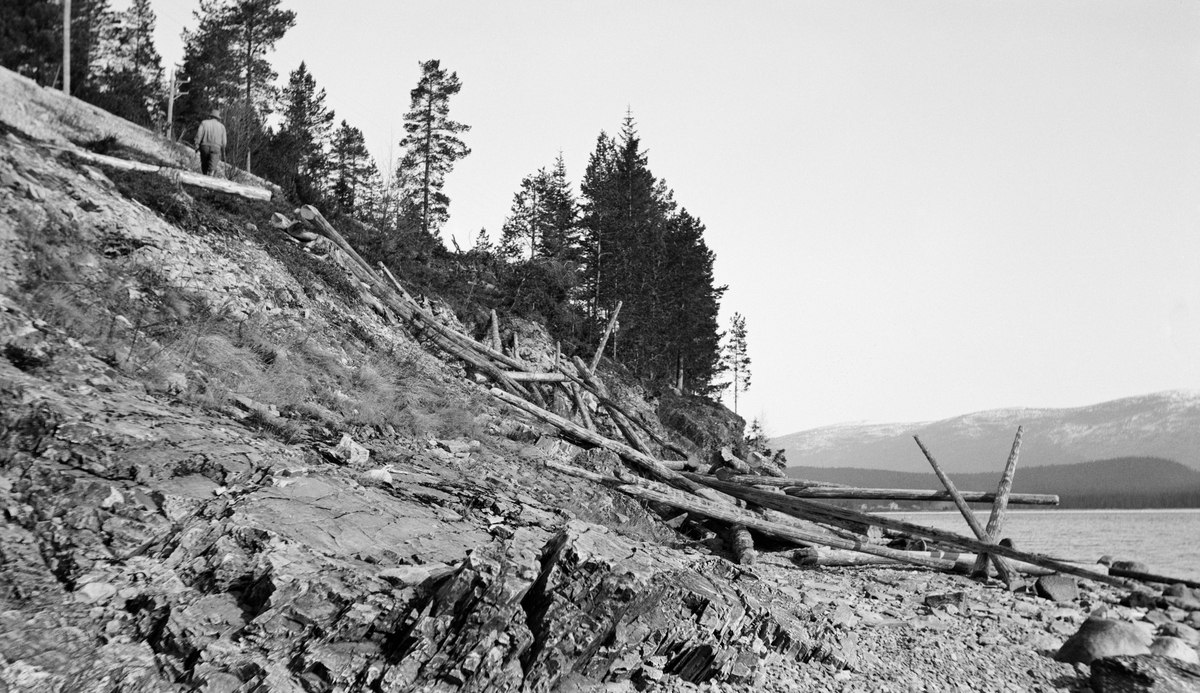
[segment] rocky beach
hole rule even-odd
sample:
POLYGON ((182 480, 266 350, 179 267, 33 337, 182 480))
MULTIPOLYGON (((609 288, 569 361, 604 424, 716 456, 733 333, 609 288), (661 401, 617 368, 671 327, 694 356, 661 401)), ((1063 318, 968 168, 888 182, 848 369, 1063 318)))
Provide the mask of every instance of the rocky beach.
MULTIPOLYGON (((272 221, 298 215, 282 203, 246 202, 184 186, 167 176, 106 168, 71 148, 102 136, 120 151, 168 165, 187 155, 116 118, 83 109, 0 69, 0 514, 0 690, 38 693, 322 691, 972 691, 1197 690, 1200 686, 1200 593, 1179 584, 1129 591, 1068 577, 1010 591, 1001 582, 901 566, 837 568, 801 566, 796 546, 756 535, 757 560, 740 562, 725 527, 553 470, 548 461, 608 475, 625 472, 625 456, 566 443, 560 431, 490 395, 485 375, 375 296, 339 249, 294 240, 299 234, 272 221), (1069 638, 1098 624, 1101 634, 1066 648, 1080 663, 1055 660, 1069 638)), ((609 363, 598 370, 633 418, 665 442, 710 460, 741 436, 741 419, 708 400, 646 390, 609 363)), ((558 356, 544 328, 513 320, 521 348, 511 358, 548 369, 558 356)), ((425 300, 445 330, 473 331, 434 297, 425 300)), ((602 433, 618 438, 617 425, 601 422, 602 433)))

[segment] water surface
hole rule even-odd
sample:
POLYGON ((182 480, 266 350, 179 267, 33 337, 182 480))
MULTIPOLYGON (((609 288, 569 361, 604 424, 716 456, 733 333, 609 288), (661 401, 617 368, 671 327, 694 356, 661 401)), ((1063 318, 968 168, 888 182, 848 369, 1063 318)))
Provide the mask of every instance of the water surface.
MULTIPOLYGON (((1200 509, 1108 510, 1010 510, 1006 517, 1004 536, 1013 538, 1018 549, 1041 553, 1081 563, 1094 563, 1104 554, 1117 559, 1136 560, 1147 564, 1153 573, 1200 581, 1200 509)), ((906 521, 970 536, 966 522, 957 511, 940 512, 901 512, 884 514, 906 521)), ((976 512, 982 523, 986 524, 987 513, 976 512)))

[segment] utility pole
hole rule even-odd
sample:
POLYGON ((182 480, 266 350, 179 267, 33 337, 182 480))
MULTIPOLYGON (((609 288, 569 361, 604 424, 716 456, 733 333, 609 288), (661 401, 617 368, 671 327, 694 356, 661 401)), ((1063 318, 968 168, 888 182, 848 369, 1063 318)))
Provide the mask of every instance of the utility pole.
POLYGON ((63 0, 63 10, 64 14, 63 25, 63 61, 62 65, 63 77, 62 90, 64 94, 69 95, 71 91, 70 76, 70 68, 71 64, 70 57, 71 31, 71 0, 63 0))
POLYGON ((173 131, 174 117, 173 111, 174 107, 174 101, 180 96, 186 95, 188 93, 179 91, 179 87, 191 81, 187 80, 179 83, 176 78, 177 70, 179 66, 175 65, 172 69, 171 74, 168 99, 167 130, 168 139, 174 141, 174 133, 173 131))

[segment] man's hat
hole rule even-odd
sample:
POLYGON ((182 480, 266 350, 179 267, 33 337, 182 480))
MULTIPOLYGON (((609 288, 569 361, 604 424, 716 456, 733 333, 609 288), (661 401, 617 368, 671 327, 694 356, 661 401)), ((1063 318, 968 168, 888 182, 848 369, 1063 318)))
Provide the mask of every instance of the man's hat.
POLYGON ((220 119, 222 118, 222 114, 220 108, 213 108, 210 113, 213 118, 220 119))

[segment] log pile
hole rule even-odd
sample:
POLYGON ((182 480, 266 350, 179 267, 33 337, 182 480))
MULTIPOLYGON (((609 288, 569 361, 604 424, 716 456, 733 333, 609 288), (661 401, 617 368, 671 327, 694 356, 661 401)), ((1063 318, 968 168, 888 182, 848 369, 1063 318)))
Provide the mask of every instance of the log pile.
POLYGON ((726 448, 710 463, 698 460, 654 430, 614 397, 596 372, 621 307, 614 311, 590 365, 577 356, 569 360, 555 356, 553 372, 539 372, 518 357, 516 340, 508 354, 500 341, 499 318, 492 312, 485 344, 440 322, 427 307, 417 302, 385 267, 379 266, 387 281, 374 271, 313 206, 299 208, 302 231, 285 218, 275 224, 298 242, 326 241, 345 254, 347 268, 376 301, 440 350, 494 383, 489 392, 498 400, 554 428, 560 437, 584 449, 601 448, 614 452, 630 470, 609 477, 549 460, 549 469, 609 487, 645 503, 678 528, 680 519, 695 526, 707 522, 710 534, 723 535, 735 561, 746 565, 755 561, 755 535, 800 547, 795 557, 804 565, 903 564, 936 570, 964 572, 987 579, 989 562, 1011 590, 1025 585, 1018 575, 1062 573, 1128 589, 1141 589, 1136 580, 1162 580, 1161 576, 1120 575, 1021 550, 1000 539, 1008 505, 1057 505, 1057 495, 1011 493, 1022 433, 1019 428, 996 493, 961 493, 921 440, 915 439, 945 489, 937 490, 854 488, 807 480, 782 478, 771 465, 748 463, 726 448), (953 501, 963 515, 974 536, 952 533, 822 502, 836 500, 953 501), (885 530, 902 543, 929 542, 934 550, 913 551, 882 544, 885 530), (573 408, 566 417, 548 409, 557 388, 573 408), (992 511, 985 527, 967 505, 972 502, 991 502, 992 511), (602 414, 625 441, 610 438, 598 430, 597 421, 602 414), (662 459, 667 454, 683 459, 662 459))

